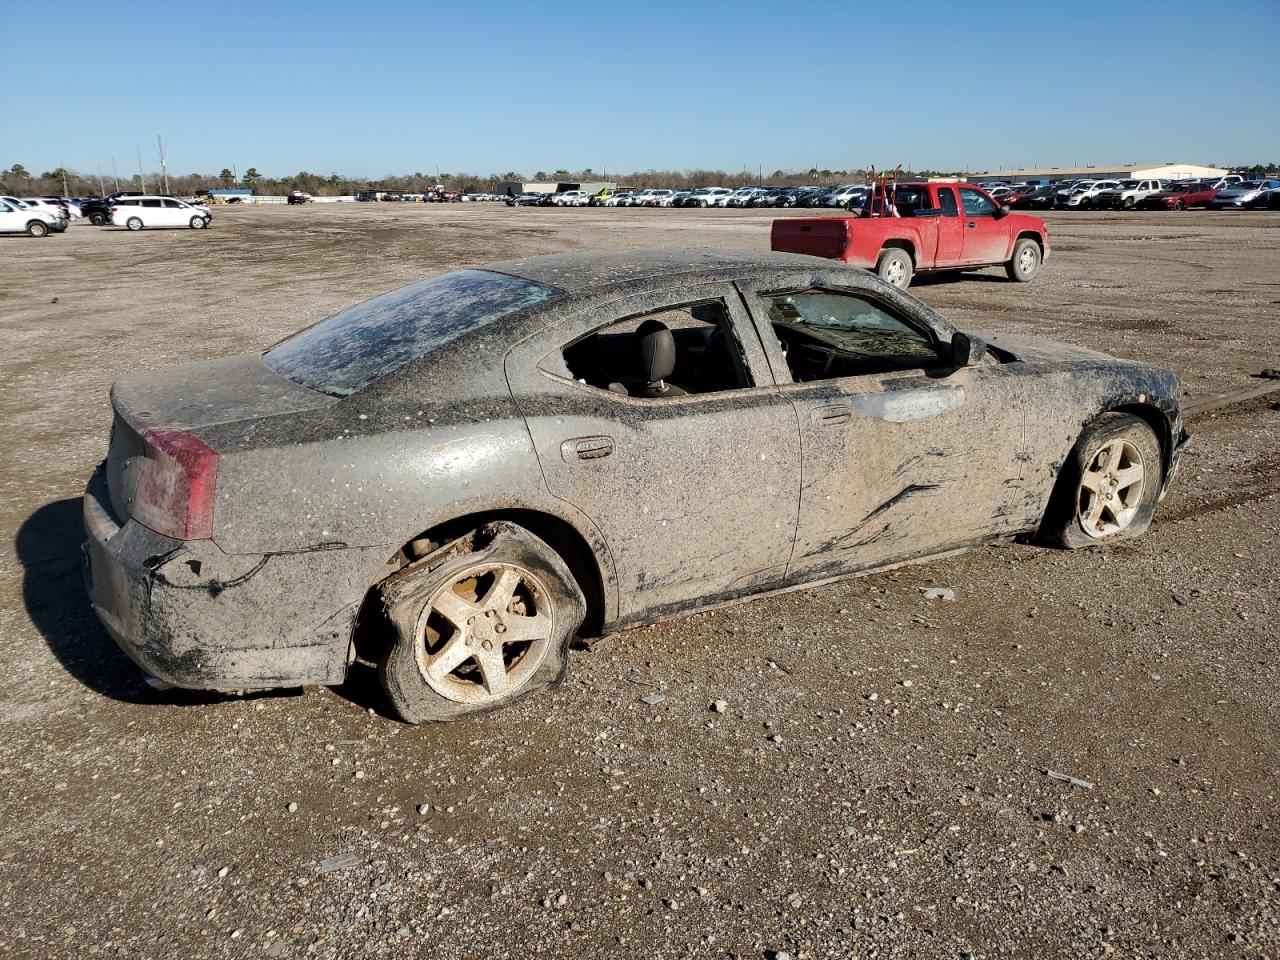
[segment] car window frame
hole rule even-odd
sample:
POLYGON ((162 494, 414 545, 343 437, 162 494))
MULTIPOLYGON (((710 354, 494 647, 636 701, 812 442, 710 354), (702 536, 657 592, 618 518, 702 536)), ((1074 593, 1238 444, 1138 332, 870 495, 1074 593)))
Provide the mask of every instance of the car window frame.
POLYGON ((986 217, 994 218, 999 208, 999 204, 988 194, 978 188, 963 186, 957 188, 959 204, 965 218, 972 219, 986 217), (991 205, 991 211, 984 213, 972 213, 966 208, 964 200, 966 192, 971 193, 991 205))
POLYGON ((778 387, 750 311, 742 301, 734 284, 728 281, 715 281, 705 284, 683 284, 641 294, 631 294, 588 302, 513 346, 507 356, 506 364, 527 362, 532 372, 544 378, 625 406, 651 408, 693 403, 720 402, 738 396, 756 396, 762 392, 775 392, 778 387), (563 356, 564 350, 600 329, 636 317, 648 315, 714 300, 723 300, 731 333, 738 342, 745 372, 752 384, 734 389, 657 398, 635 397, 594 386, 572 377, 563 356))
POLYGON ((733 314, 733 300, 727 293, 720 296, 699 296, 672 301, 656 307, 649 296, 643 299, 649 305, 639 310, 627 310, 615 315, 612 307, 628 301, 615 301, 606 307, 612 317, 583 330, 542 356, 535 365, 540 373, 598 396, 663 406, 688 399, 722 398, 765 388, 777 389, 767 364, 760 369, 753 369, 744 335, 755 336, 754 324, 741 322, 733 314), (737 344, 742 370, 750 382, 744 386, 704 393, 674 394, 668 397, 633 397, 627 393, 618 393, 575 378, 564 359, 564 351, 610 326, 711 302, 723 302, 728 328, 727 332, 737 344))
POLYGON ((809 274, 799 274, 777 283, 762 283, 752 280, 740 280, 735 283, 756 327, 756 331, 778 387, 785 392, 790 388, 807 388, 822 384, 845 383, 872 383, 883 377, 900 378, 924 373, 924 369, 838 377, 809 381, 795 381, 778 342, 766 309, 759 309, 767 296, 816 289, 863 298, 889 313, 900 321, 927 334, 938 353, 941 368, 948 368, 942 348, 960 331, 926 306, 874 276, 855 279, 823 271, 815 271, 809 274))

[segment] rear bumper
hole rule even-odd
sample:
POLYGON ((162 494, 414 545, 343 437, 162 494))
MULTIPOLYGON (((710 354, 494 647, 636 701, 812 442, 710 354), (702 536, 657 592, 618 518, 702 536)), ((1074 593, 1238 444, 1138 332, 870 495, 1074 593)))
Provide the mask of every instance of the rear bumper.
POLYGON ((144 672, 181 688, 235 690, 339 683, 345 678, 355 618, 368 585, 361 576, 367 571, 359 550, 331 550, 247 556, 226 554, 212 541, 180 541, 160 535, 131 520, 121 525, 111 510, 104 467, 98 467, 84 494, 84 574, 92 608, 116 643, 144 672))

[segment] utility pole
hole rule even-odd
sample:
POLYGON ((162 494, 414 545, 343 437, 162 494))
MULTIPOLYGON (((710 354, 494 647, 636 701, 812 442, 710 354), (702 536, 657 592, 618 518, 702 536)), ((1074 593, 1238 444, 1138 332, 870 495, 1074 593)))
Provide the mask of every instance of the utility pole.
POLYGON ((115 192, 119 193, 119 184, 114 156, 111 161, 114 187, 115 192))
POLYGON ((143 194, 148 193, 140 155, 140 147, 136 147, 137 160, 139 169, 139 178, 143 194))
POLYGON ((69 196, 65 166, 61 167, 63 186, 63 196, 65 197, 69 196))
POLYGON ((97 166, 97 171, 101 196, 105 197, 106 193, 101 171, 100 162, 97 166))
POLYGON ((159 157, 162 170, 163 183, 164 187, 164 193, 167 197, 170 192, 164 155, 162 139, 158 134, 157 139, 159 150, 159 157))

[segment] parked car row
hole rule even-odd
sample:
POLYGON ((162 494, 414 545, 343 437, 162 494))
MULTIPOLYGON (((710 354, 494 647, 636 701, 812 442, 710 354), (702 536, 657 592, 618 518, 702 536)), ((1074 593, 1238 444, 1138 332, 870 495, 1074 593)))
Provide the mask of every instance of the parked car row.
POLYGON ((212 221, 212 215, 199 200, 185 200, 164 196, 124 192, 105 198, 87 198, 80 200, 65 198, 23 198, 0 196, 0 233, 23 233, 38 237, 65 231, 73 219, 85 218, 95 225, 112 224, 136 231, 146 228, 172 226, 204 229, 212 221))
POLYGON ((43 237, 53 233, 61 233, 67 229, 71 218, 68 208, 44 198, 20 198, 9 196, 0 196, 0 233, 24 233, 33 237, 43 237))
POLYGON ((1280 181, 1269 179, 1246 180, 1242 175, 1233 174, 1228 176, 1174 181, 1163 179, 1088 179, 1044 185, 1003 185, 990 187, 989 192, 998 201, 1017 209, 1156 209, 1183 210, 1198 207, 1210 209, 1280 209, 1280 181))
POLYGON ((867 196, 869 187, 860 183, 835 187, 805 186, 799 187, 745 186, 735 189, 724 187, 703 187, 678 190, 663 188, 636 189, 624 188, 605 188, 592 195, 579 189, 552 193, 527 193, 506 198, 507 206, 594 206, 625 207, 727 207, 741 208, 834 207, 858 206, 867 196))
MULTIPOLYGON (((1217 209, 1280 209, 1280 180, 1248 180, 1234 173, 1223 177, 1174 181, 1163 179, 1085 179, 1048 184, 983 182, 979 184, 997 203, 1017 209, 1162 209, 1181 210, 1197 207, 1217 209)), ((834 208, 858 209, 864 206, 871 188, 865 184, 849 184, 833 188, 813 186, 791 187, 764 186, 704 187, 682 190, 662 188, 607 188, 593 194, 579 189, 552 193, 528 193, 505 198, 508 206, 598 206, 619 207, 834 208)))

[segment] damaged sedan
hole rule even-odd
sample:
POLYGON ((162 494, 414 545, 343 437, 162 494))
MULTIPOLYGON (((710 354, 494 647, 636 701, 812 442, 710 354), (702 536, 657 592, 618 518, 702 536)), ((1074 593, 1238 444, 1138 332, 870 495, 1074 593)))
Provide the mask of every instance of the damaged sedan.
POLYGON ((802 255, 667 250, 537 257, 446 273, 358 304, 259 352, 126 377, 112 388, 114 420, 107 459, 90 480, 84 500, 88 586, 94 610, 119 645, 145 672, 179 687, 230 690, 341 683, 357 659, 377 666, 391 707, 408 722, 443 721, 497 708, 561 680, 571 640, 747 597, 819 583, 1025 534, 1070 549, 1142 534, 1173 474, 1185 435, 1176 376, 1165 369, 1035 338, 958 330, 926 305, 865 271, 802 255))

